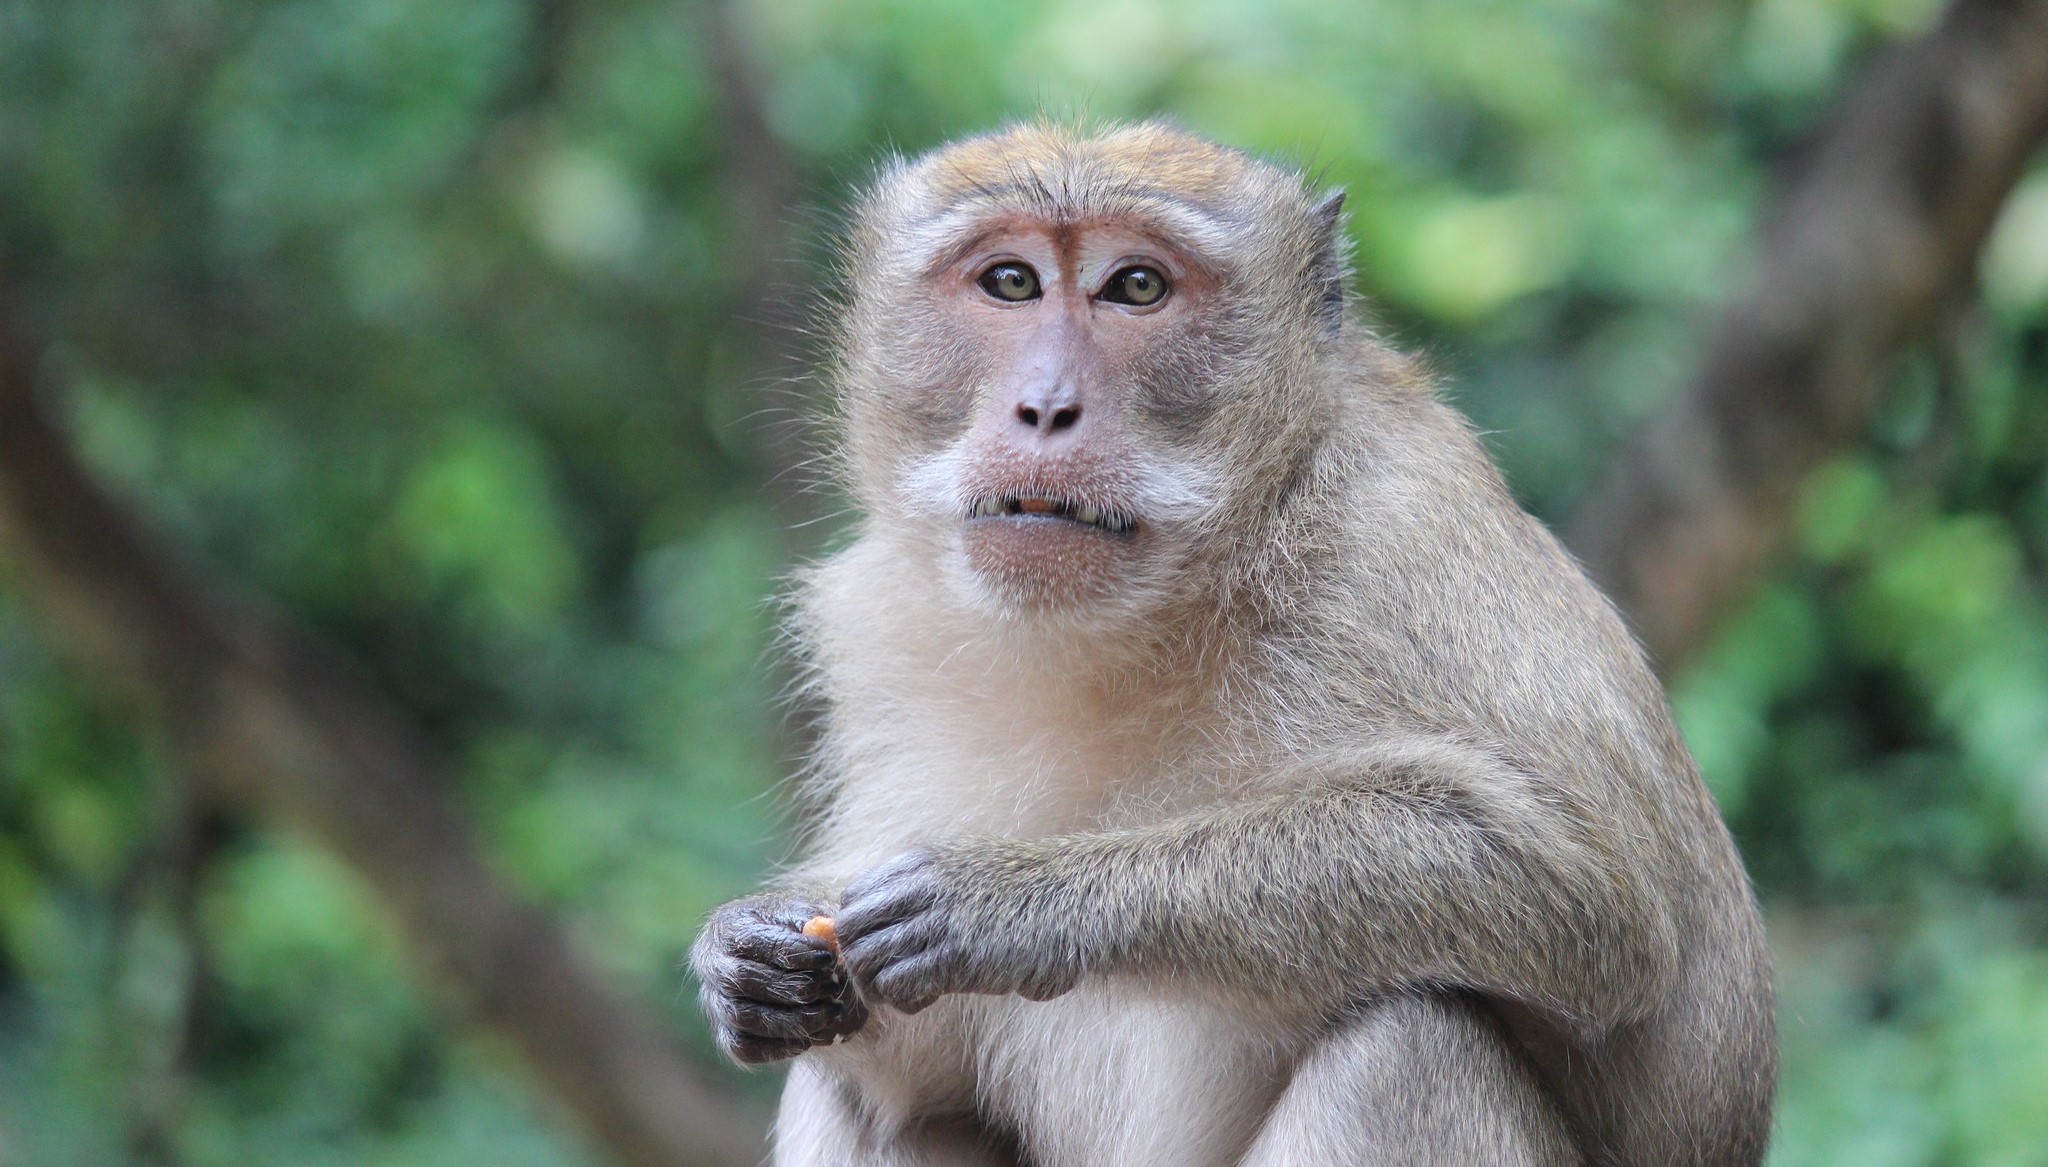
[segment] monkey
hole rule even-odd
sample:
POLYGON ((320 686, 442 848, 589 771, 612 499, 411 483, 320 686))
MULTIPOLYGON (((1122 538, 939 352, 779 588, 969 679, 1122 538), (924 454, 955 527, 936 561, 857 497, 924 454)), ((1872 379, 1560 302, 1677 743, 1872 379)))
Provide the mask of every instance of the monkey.
POLYGON ((829 332, 834 466, 858 516, 843 547, 797 575, 788 627, 822 723, 803 783, 816 808, 804 855, 762 892, 714 909, 691 954, 718 1043, 742 1065, 789 1061, 771 1152, 781 1167, 1387 1164, 1755 1165, 1767 1146, 1776 1059, 1770 967, 1759 910, 1732 840, 1623 621, 1546 529, 1517 504, 1468 423, 1440 398, 1426 366, 1380 338, 1355 295, 1341 199, 1295 170, 1152 121, 1095 128, 1024 122, 887 164, 852 211, 829 332))

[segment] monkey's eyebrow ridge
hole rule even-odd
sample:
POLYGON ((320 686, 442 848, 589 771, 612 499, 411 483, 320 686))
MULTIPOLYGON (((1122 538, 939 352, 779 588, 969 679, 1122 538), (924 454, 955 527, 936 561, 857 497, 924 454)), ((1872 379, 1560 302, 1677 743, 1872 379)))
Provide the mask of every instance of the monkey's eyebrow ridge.
POLYGON ((982 199, 964 200, 929 219, 926 227, 932 259, 926 268, 926 275, 935 275, 957 265, 995 237, 1023 222, 1036 220, 1055 227, 1074 222, 1118 222, 1127 229, 1146 238, 1184 264, 1210 278, 1220 277, 1222 265, 1211 253, 1228 239, 1228 228, 1219 215, 1188 199, 1160 199, 1155 207, 1152 199, 1136 200, 1129 206, 1103 208, 1073 215, 1047 216, 1033 209, 998 205, 979 205, 982 199))

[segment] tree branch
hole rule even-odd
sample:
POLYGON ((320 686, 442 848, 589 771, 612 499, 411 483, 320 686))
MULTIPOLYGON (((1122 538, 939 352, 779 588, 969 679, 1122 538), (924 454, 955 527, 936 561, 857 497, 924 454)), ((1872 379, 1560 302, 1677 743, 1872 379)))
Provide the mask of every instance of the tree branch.
POLYGON ((601 1145, 632 1167, 737 1167, 760 1159, 760 1134, 660 1036, 661 1024, 624 1006, 583 966, 547 917, 510 894, 478 855, 411 726, 339 658, 253 599, 242 597, 156 547, 139 523, 98 488, 39 406, 35 385, 40 360, 13 315, 8 289, 0 286, 0 549, 17 569, 21 592, 48 620, 53 640, 98 679, 153 712, 202 797, 248 810, 314 838, 347 861, 383 900, 431 971, 479 1023, 509 1040, 601 1145))
POLYGON ((1780 540, 1806 474, 1856 438, 1880 397, 1884 372, 1895 353, 1969 290, 1974 262, 1999 209, 2048 127, 2048 4, 2037 0, 1957 0, 1935 32, 1876 64, 1821 137, 1810 164, 1782 194, 1764 238, 1764 266, 1755 288, 1727 312, 1692 385, 1631 444, 1567 527, 1570 544, 1621 605, 1664 672, 1681 668, 1780 540))

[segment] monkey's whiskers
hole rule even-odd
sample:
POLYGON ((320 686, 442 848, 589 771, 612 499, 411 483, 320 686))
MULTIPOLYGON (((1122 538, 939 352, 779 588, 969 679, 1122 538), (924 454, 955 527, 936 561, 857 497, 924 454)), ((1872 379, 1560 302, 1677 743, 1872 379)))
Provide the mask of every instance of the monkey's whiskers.
POLYGON ((1129 534, 1137 528, 1136 517, 1112 508, 1094 506, 1055 496, 1031 495, 990 495, 977 498, 970 507, 968 518, 973 519, 1011 516, 1024 517, 1039 517, 1072 521, 1118 535, 1129 534))

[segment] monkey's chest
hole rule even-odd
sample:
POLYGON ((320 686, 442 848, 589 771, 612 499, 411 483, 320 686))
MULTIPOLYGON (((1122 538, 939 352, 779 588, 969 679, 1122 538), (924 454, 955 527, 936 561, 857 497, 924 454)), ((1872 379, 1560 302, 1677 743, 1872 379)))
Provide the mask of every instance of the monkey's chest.
POLYGON ((1029 837, 1155 821, 1212 800, 1227 786, 1213 767, 1194 756, 1174 725, 1119 726, 1111 733, 1079 716, 1053 714, 1027 719, 1012 713, 964 719, 956 715, 904 719, 877 736, 857 767, 850 768, 842 790, 848 810, 857 804, 867 809, 842 821, 878 845, 969 834, 1029 837))

